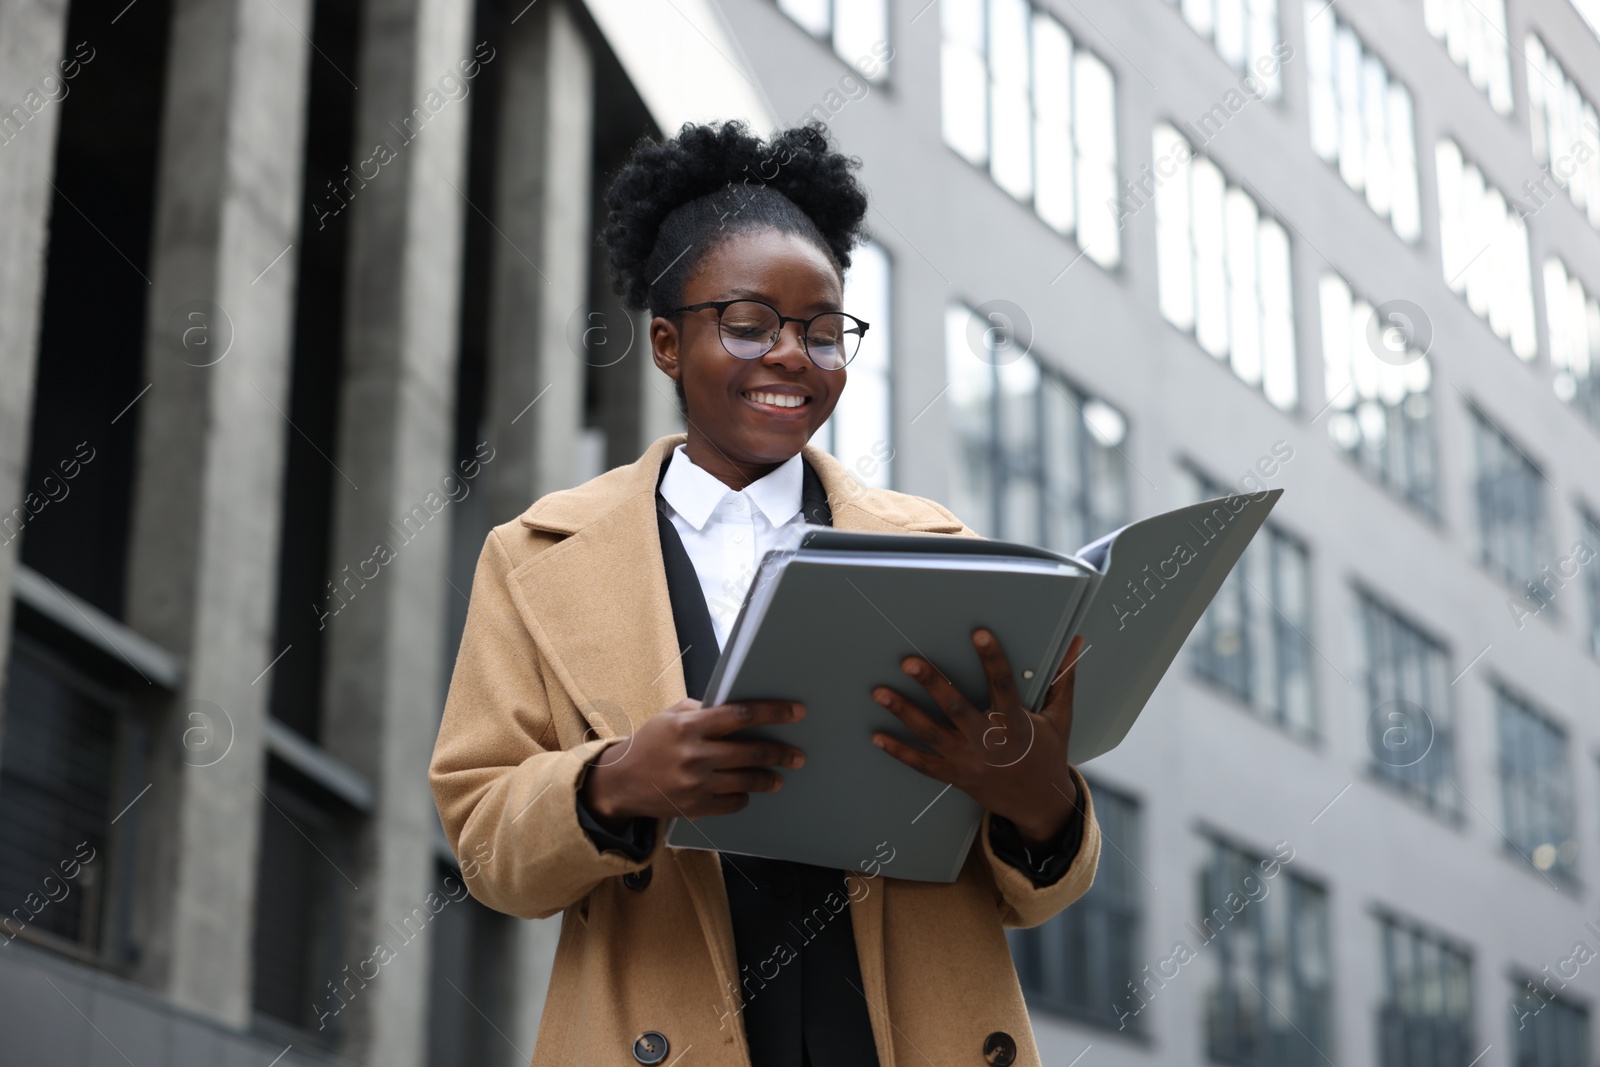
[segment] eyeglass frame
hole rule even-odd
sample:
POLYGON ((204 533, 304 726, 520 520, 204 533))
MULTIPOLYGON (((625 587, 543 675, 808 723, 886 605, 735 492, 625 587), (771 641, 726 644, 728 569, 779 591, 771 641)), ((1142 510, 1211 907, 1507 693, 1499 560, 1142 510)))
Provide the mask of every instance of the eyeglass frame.
POLYGON ((727 353, 737 359, 746 360, 762 358, 778 346, 785 324, 792 321, 803 324, 799 335, 801 348, 807 359, 820 370, 827 371, 843 370, 856 357, 860 344, 871 324, 855 316, 841 311, 828 311, 806 318, 785 316, 775 307, 763 300, 743 297, 720 301, 709 301, 683 306, 668 310, 664 315, 669 316, 687 312, 697 312, 712 308, 717 308, 719 341, 727 353), (728 306, 742 302, 756 303, 766 307, 778 318, 777 337, 769 348, 758 356, 741 357, 728 349, 721 331, 722 316, 728 306), (806 334, 812 321, 828 315, 838 315, 855 323, 859 328, 857 348, 839 369, 822 367, 810 354, 806 334))

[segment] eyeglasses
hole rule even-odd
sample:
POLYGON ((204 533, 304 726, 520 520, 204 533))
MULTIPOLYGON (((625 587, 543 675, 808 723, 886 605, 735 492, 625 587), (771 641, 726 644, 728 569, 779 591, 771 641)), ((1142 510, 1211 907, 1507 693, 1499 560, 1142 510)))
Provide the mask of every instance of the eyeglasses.
POLYGON ((807 318, 784 316, 765 302, 747 299, 711 301, 671 309, 669 315, 715 308, 718 313, 720 338, 724 349, 737 358, 745 360, 760 358, 772 350, 780 339, 784 325, 790 321, 801 323, 800 337, 802 349, 814 364, 824 370, 841 370, 855 355, 869 324, 853 316, 840 312, 826 312, 807 318))

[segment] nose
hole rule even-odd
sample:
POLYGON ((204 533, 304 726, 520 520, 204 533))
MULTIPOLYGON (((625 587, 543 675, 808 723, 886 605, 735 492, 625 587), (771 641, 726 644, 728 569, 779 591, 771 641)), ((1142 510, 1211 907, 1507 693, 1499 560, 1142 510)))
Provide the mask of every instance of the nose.
POLYGON ((804 369, 809 361, 801 340, 801 330, 804 324, 799 322, 784 322, 780 328, 777 342, 762 358, 764 363, 774 366, 780 366, 790 369, 804 369))

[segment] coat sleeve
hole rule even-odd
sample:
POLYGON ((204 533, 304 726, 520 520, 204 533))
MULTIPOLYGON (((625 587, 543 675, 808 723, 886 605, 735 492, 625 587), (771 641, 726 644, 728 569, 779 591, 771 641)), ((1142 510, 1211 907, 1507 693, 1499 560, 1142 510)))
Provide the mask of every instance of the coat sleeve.
MULTIPOLYGON (((1081 897, 1091 886, 1097 867, 1102 841, 1088 786, 1077 767, 1068 767, 1078 789, 1083 821, 1080 843, 1075 857, 1065 873, 1054 883, 1038 885, 1023 871, 996 853, 991 840, 991 813, 985 812, 978 836, 984 857, 1000 894, 1000 909, 1003 926, 1030 927, 1044 922, 1081 897)), ((940 503, 927 500, 936 510, 954 522, 962 521, 940 503)), ((962 523, 962 529, 952 536, 981 536, 962 523)))
POLYGON ((428 774, 444 832, 473 896, 494 909, 523 918, 545 918, 581 901, 602 879, 645 868, 652 856, 633 860, 619 850, 600 850, 578 822, 577 795, 590 761, 621 737, 593 739, 564 750, 559 746, 541 657, 513 602, 508 581, 513 563, 495 530, 486 539, 475 571, 468 613, 428 774))
POLYGON ((1088 786, 1076 767, 1068 767, 1079 792, 1082 815, 1082 834, 1077 852, 1066 872, 1055 882, 1039 886, 1022 870, 997 854, 990 839, 992 813, 985 812, 979 835, 983 854, 1000 895, 1000 911, 1003 926, 1030 927, 1044 922, 1081 897, 1091 886, 1097 867, 1102 841, 1088 786))

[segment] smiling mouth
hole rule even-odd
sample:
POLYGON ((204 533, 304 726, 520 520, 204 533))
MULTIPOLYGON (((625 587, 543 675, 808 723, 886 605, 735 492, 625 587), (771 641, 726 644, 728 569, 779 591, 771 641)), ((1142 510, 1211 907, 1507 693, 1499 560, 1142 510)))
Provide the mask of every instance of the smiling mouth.
POLYGON ((761 391, 745 391, 741 395, 755 406, 769 412, 797 412, 812 401, 812 397, 789 394, 761 391))

